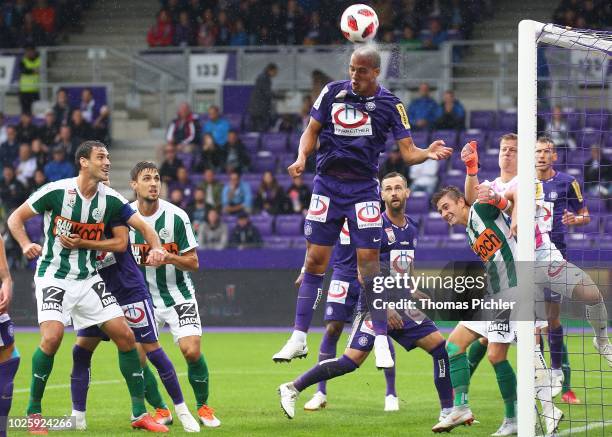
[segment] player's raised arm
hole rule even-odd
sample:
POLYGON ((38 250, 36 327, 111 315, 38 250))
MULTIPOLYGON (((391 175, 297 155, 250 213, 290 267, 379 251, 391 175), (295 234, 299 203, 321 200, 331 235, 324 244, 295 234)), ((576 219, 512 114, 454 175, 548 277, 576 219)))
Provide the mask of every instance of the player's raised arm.
POLYGON ((430 144, 428 148, 424 149, 418 148, 414 143, 411 137, 408 137, 398 140, 399 148, 402 158, 406 164, 411 165, 419 164, 427 160, 427 159, 438 160, 446 159, 452 155, 452 148, 446 147, 444 142, 440 140, 436 140, 430 144))
POLYGON ((479 184, 478 173, 478 164, 477 141, 471 141, 464 145, 461 154, 461 159, 464 163, 466 167, 466 176, 464 186, 464 191, 466 199, 471 206, 477 199, 477 192, 476 188, 479 184))
POLYGON ((0 288, 0 314, 6 313, 12 299, 12 293, 13 283, 6 257, 4 242, 2 238, 0 238, 0 279, 1 283, 0 288))
POLYGON ((146 263, 155 266, 160 265, 165 261, 166 253, 163 248, 160 240, 157 234, 153 228, 145 222, 139 214, 134 214, 128 219, 127 224, 134 228, 142 234, 145 240, 151 247, 146 263))
POLYGON ((27 202, 25 202, 8 217, 7 224, 9 229, 13 237, 21 247, 23 253, 28 259, 32 259, 42 254, 42 249, 40 245, 31 241, 26 232, 24 224, 28 220, 37 214, 27 202))
POLYGON ((315 151, 319 135, 321 131, 322 124, 311 116, 308 125, 302 135, 299 144, 298 155, 295 162, 288 167, 288 172, 290 176, 295 177, 301 175, 304 171, 307 158, 315 151))

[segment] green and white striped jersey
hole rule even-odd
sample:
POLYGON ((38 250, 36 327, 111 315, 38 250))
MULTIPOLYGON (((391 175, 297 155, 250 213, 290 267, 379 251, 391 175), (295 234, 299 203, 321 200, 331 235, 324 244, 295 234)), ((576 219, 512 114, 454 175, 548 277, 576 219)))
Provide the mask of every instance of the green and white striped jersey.
POLYGON ((48 183, 35 192, 28 198, 27 203, 36 214, 44 214, 44 244, 37 265, 36 276, 42 277, 51 275, 59 279, 68 279, 85 280, 96 273, 96 251, 84 249, 65 249, 60 244, 58 235, 78 234, 82 239, 93 240, 100 240, 104 234, 105 225, 113 221, 126 221, 135 213, 126 199, 111 188, 99 182, 97 193, 90 199, 84 198, 78 189, 76 177, 48 183))
POLYGON ((510 225, 507 217, 497 208, 488 204, 475 202, 470 208, 466 230, 470 246, 485 264, 488 281, 488 293, 493 294, 517 286, 516 267, 514 261, 514 256, 516 249, 516 243, 514 238, 509 238, 510 232, 510 225))
MULTIPOLYGON (((170 264, 163 265, 158 267, 148 266, 145 263, 150 247, 145 241, 142 234, 134 229, 130 229, 130 242, 132 246, 132 252, 136 261, 140 265, 148 285, 155 306, 163 308, 176 305, 194 297, 195 293, 194 286, 189 272, 185 272, 170 264)), ((182 254, 197 247, 197 241, 188 216, 182 209, 164 200, 159 199, 159 208, 152 216, 140 216, 150 225, 154 228, 166 250, 175 254, 182 254)), ((134 209, 138 209, 137 200, 131 204, 134 209)))

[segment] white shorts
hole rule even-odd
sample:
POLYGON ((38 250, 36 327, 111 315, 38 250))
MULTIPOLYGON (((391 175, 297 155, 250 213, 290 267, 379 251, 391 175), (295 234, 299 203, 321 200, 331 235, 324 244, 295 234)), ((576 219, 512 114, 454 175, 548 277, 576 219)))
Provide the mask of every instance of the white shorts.
POLYGON ((98 274, 84 280, 60 279, 52 277, 34 277, 38 316, 39 324, 46 321, 58 321, 67 325, 71 317, 75 330, 82 329, 95 325, 99 325, 114 318, 123 317, 123 312, 114 296, 107 291, 104 282, 98 274))
POLYGON ((516 337, 517 325, 516 321, 510 321, 499 320, 495 321, 461 321, 459 324, 487 339, 491 343, 502 343, 506 344, 514 342, 516 337))
POLYGON ((569 298, 571 298, 575 287, 579 284, 589 285, 593 284, 592 279, 581 269, 575 265, 565 260, 557 248, 552 247, 548 250, 536 250, 535 275, 537 285, 542 289, 548 288, 553 292, 569 298))
POLYGON ((175 343, 181 338, 189 336, 201 336, 202 332, 201 324, 197 301, 193 298, 182 303, 166 308, 160 308, 156 307, 154 313, 155 319, 160 329, 166 324, 168 324, 175 343))

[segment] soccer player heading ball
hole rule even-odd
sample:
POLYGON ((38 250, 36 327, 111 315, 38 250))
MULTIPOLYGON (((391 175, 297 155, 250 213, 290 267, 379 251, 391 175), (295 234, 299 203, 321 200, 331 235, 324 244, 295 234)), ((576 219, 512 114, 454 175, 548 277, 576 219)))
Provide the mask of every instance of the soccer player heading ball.
POLYGON ((310 121, 300 140, 298 158, 287 170, 294 177, 304 173, 306 159, 315 151, 318 140, 317 163, 311 202, 304 226, 304 234, 309 243, 304 268, 304 277, 298 293, 294 330, 290 340, 272 359, 278 363, 307 355, 306 337, 322 288, 324 275, 335 243, 346 218, 350 234, 357 249, 358 268, 363 280, 367 305, 372 317, 373 329, 376 335, 374 347, 377 368, 388 368, 394 366, 386 336, 387 331, 386 312, 372 308, 374 278, 380 274, 379 259, 382 225, 380 210, 380 193, 377 177, 379 156, 385 149, 386 136, 390 130, 398 144, 404 161, 409 164, 418 164, 428 159, 447 159, 453 151, 441 141, 435 141, 426 149, 417 148, 411 137, 409 120, 404 106, 400 100, 378 83, 381 60, 379 53, 373 47, 361 46, 352 53, 349 68, 350 80, 336 81, 326 85, 313 105, 310 121))

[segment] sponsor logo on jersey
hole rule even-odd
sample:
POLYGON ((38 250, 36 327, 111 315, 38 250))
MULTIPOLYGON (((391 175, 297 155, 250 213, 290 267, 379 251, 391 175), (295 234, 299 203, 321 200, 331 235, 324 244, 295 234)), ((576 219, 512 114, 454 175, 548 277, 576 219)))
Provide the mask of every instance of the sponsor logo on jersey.
POLYGON ((312 194, 311 200, 306 220, 309 220, 324 223, 326 222, 328 212, 330 204, 330 199, 329 197, 317 194, 312 194))
POLYGON ((482 232, 472 246, 473 251, 485 262, 489 260, 497 251, 501 249, 502 245, 502 241, 492 229, 488 228, 482 232))
POLYGON ((65 290, 54 286, 42 288, 42 303, 41 310, 45 311, 48 310, 59 311, 61 312, 63 308, 62 306, 65 290))
POLYGON ((312 225, 308 222, 306 221, 304 225, 304 234, 305 236, 309 236, 311 235, 313 230, 312 229, 312 225))
POLYGON ((547 269, 547 273, 549 277, 553 278, 559 275, 559 274, 566 269, 567 263, 564 259, 563 261, 554 261, 549 264, 547 269))
POLYGON ((334 132, 336 135, 347 136, 361 136, 372 135, 372 125, 370 116, 366 113, 349 104, 341 103, 333 103, 331 112, 332 122, 334 125, 334 132))
POLYGON ((187 302, 181 304, 175 305, 174 308, 177 313, 179 322, 179 327, 187 326, 189 325, 200 326, 200 320, 197 311, 195 302, 187 302))
POLYGON ((549 194, 549 198, 551 201, 555 201, 558 197, 558 193, 555 191, 551 191, 549 194))
POLYGON ((350 284, 348 282, 337 280, 332 280, 330 283, 327 295, 327 303, 333 302, 343 304, 345 304, 350 284))
POLYGON ((333 313, 334 311, 332 306, 327 306, 326 311, 326 315, 329 316, 333 315, 333 313))
POLYGON ((404 106, 402 103, 398 103, 397 105, 396 103, 396 108, 400 116, 400 119, 402 124, 406 129, 410 129, 409 119, 404 106))
POLYGON ((392 227, 389 227, 384 229, 387 236, 388 242, 389 245, 393 244, 396 242, 396 238, 393 230, 392 227))
POLYGON ((117 303, 116 298, 107 290, 104 281, 99 281, 92 286, 92 290, 97 294, 101 301, 103 307, 105 308, 109 306, 117 303))
POLYGON ((114 253, 110 252, 98 252, 98 254, 96 258, 96 269, 99 270, 110 266, 116 264, 116 259, 114 253))
POLYGON ((149 326, 149 322, 146 316, 146 311, 144 302, 138 302, 122 306, 122 309, 129 326, 132 328, 136 328, 149 326))
POLYGON ((410 267, 414 260, 414 250, 407 250, 404 249, 400 250, 390 250, 390 259, 391 273, 398 275, 408 274, 410 271, 410 267))
POLYGON ((76 203, 76 199, 77 193, 75 189, 71 189, 67 190, 67 206, 71 208, 73 208, 74 207, 76 203))
POLYGON ((380 203, 377 201, 370 201, 368 202, 361 202, 355 204, 355 208, 357 220, 357 224, 359 229, 369 228, 382 227, 382 218, 380 212, 380 203))
POLYGON ((76 222, 59 215, 54 218, 53 236, 62 236, 60 235, 68 236, 72 234, 77 234, 81 239, 98 241, 103 237, 105 227, 104 223, 91 223, 93 224, 76 222))
POLYGON ((361 323, 360 331, 367 334, 371 335, 375 335, 375 333, 373 329, 373 325, 371 321, 370 316, 366 316, 368 317, 361 323))
MULTIPOLYGON (((146 262, 149 252, 151 248, 149 244, 143 243, 135 243, 131 244, 132 254, 137 264, 142 265, 148 265, 146 262)), ((173 242, 171 243, 166 243, 162 244, 163 249, 172 254, 177 255, 179 254, 178 245, 173 242)))
POLYGON ((350 245, 350 235, 348 225, 348 221, 345 220, 343 226, 339 235, 341 245, 350 245))

